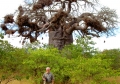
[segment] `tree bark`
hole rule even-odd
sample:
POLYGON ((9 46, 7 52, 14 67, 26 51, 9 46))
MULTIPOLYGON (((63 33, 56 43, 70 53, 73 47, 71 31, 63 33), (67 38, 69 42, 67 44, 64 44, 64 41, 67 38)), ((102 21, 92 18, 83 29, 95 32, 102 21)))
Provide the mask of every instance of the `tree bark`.
POLYGON ((73 38, 72 33, 70 34, 68 34, 62 31, 64 30, 60 27, 59 28, 57 31, 49 31, 49 45, 51 45, 59 49, 60 50, 66 45, 68 45, 72 43, 73 43, 73 38))

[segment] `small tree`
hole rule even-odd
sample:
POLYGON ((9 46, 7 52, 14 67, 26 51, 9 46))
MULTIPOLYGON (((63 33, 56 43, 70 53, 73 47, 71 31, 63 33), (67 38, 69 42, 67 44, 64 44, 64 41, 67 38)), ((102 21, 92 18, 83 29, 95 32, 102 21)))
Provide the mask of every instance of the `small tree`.
MULTIPOLYGON (((11 81, 16 80, 14 79, 18 80, 22 79, 23 76, 20 75, 24 75, 20 73, 21 71, 23 56, 25 53, 27 58, 27 55, 23 49, 15 48, 6 41, 0 40, 0 84, 2 84, 3 81, 7 82, 3 84, 7 84, 11 81)), ((25 56, 24 57, 25 59, 25 56)))
POLYGON ((16 12, 14 16, 13 14, 9 14, 4 17, 4 22, 5 23, 1 24, 2 31, 3 29, 5 32, 5 34, 14 34, 17 30, 19 34, 19 36, 25 37, 24 38, 22 41, 23 45, 27 39, 29 39, 31 43, 37 41, 39 36, 41 36, 43 32, 44 33, 48 33, 49 40, 49 44, 52 45, 53 45, 59 49, 62 49, 65 45, 73 43, 73 35, 72 35, 74 31, 77 31, 81 37, 88 36, 95 37, 99 37, 103 34, 111 35, 113 33, 113 29, 116 28, 117 20, 117 16, 115 10, 111 10, 111 9, 107 7, 102 7, 98 12, 97 8, 94 7, 98 4, 99 4, 98 0, 25 0, 25 5, 21 6, 19 6, 17 11, 16 12), (16 25, 16 30, 15 28, 11 29, 9 29, 7 24, 12 24, 16 25), (15 15, 17 18, 14 18, 15 15))

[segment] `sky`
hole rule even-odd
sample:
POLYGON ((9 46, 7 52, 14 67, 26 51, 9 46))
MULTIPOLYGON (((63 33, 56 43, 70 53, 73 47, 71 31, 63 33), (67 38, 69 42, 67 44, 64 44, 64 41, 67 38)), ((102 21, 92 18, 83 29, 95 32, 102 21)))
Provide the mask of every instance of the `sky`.
POLYGON ((22 4, 24 0, 0 0, 0 9, 1 13, 0 11, 0 17, 2 17, 7 14, 14 13, 15 11, 18 7, 18 6, 22 4))
MULTIPOLYGON (((100 50, 109 49, 120 48, 120 43, 119 36, 120 38, 120 33, 118 32, 116 36, 113 36, 108 38, 106 37, 94 38, 94 40, 96 43, 95 47, 99 49, 100 50), (105 40, 105 44, 104 42, 105 40)), ((15 11, 18 7, 19 5, 23 4, 23 1, 25 0, 0 0, 0 12, 1 10, 0 15, 0 19, 4 17, 6 14, 10 14, 15 12, 15 11)), ((120 12, 118 0, 99 0, 102 5, 110 7, 111 9, 115 9, 118 15, 120 15, 120 12)), ((12 38, 13 39, 9 38, 7 37, 9 36, 5 36, 5 40, 9 40, 7 41, 9 42, 13 45, 18 47, 22 47, 20 44, 20 38, 17 38, 13 36, 11 36, 12 38)), ((46 41, 45 42, 46 44, 46 41)))

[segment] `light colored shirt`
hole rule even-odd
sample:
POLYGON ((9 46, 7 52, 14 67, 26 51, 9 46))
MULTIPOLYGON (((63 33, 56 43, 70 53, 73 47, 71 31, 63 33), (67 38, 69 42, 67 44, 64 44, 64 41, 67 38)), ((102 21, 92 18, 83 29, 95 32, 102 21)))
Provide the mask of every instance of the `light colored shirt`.
POLYGON ((52 73, 50 72, 51 73, 46 73, 46 71, 43 75, 43 78, 45 78, 47 83, 52 83, 52 80, 54 80, 54 77, 52 73))

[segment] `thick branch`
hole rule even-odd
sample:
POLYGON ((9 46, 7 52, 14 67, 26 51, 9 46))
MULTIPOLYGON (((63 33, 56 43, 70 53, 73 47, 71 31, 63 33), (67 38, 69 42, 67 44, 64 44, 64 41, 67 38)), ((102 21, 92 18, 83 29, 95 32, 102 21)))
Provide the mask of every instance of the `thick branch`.
POLYGON ((67 13, 69 14, 71 10, 71 2, 69 0, 68 5, 68 7, 67 10, 68 8, 67 13))
POLYGON ((47 24, 44 24, 42 28, 36 31, 38 32, 42 32, 46 31, 50 28, 51 24, 49 23, 45 23, 47 24))
POLYGON ((75 30, 85 30, 86 28, 86 26, 82 27, 84 26, 79 26, 78 23, 76 23, 71 26, 73 27, 71 27, 67 29, 66 28, 66 33, 70 34, 75 30))

